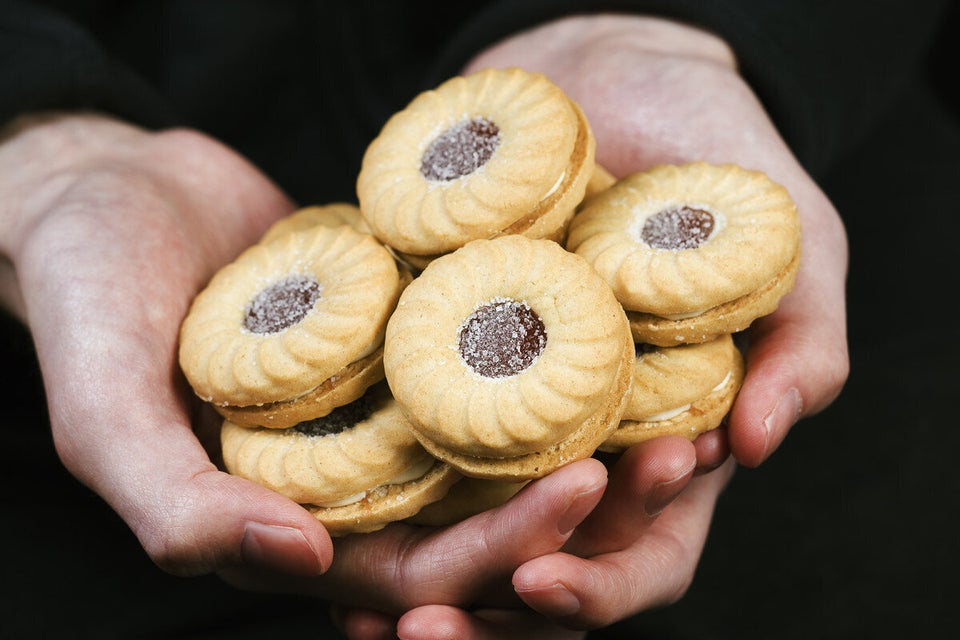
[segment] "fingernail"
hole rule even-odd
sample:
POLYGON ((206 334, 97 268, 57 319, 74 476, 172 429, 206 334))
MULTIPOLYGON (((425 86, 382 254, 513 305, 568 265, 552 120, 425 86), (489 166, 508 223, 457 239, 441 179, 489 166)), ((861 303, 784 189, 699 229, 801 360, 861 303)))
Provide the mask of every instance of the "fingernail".
POLYGON ((686 480, 693 472, 697 468, 695 459, 690 466, 671 480, 655 484, 647 498, 643 508, 648 517, 654 517, 660 514, 676 497, 681 489, 680 483, 686 480))
POLYGON ((773 410, 764 418, 763 423, 765 430, 764 459, 771 453, 772 445, 779 442, 798 419, 802 410, 802 399, 798 389, 790 388, 778 401, 773 410))
POLYGON ((600 483, 577 494, 573 499, 565 514, 558 519, 557 526, 560 534, 563 536, 570 534, 586 517, 593 509, 598 501, 597 493, 602 493, 605 487, 605 483, 600 483))
POLYGON ((517 590, 530 598, 536 596, 536 602, 530 604, 538 611, 552 616, 561 617, 577 614, 581 608, 581 604, 578 598, 559 582, 552 585, 531 590, 517 590))
POLYGON ((246 524, 241 542, 241 557, 245 563, 262 568, 298 575, 313 576, 323 573, 324 568, 317 553, 308 542, 302 531, 294 528, 251 522, 246 524))

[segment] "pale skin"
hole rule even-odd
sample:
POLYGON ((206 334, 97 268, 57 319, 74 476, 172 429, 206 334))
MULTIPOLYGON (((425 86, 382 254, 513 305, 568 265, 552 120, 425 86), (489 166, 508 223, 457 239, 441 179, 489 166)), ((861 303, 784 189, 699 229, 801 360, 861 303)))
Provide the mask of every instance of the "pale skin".
POLYGON ((722 40, 700 30, 653 18, 614 16, 567 18, 503 41, 476 57, 467 68, 517 65, 544 72, 581 104, 597 135, 599 161, 617 177, 665 161, 733 162, 765 171, 790 191, 802 216, 804 261, 794 290, 775 313, 751 327, 747 378, 725 427, 691 442, 674 436, 638 445, 607 468, 596 459, 576 462, 531 485, 504 506, 439 531, 396 524, 379 533, 332 540, 317 521, 290 500, 220 471, 209 455, 215 451, 215 423, 189 392, 176 364, 177 330, 191 299, 215 271, 256 240, 268 225, 297 206, 266 177, 231 150, 197 131, 148 132, 103 116, 75 114, 20 120, 0 142, 0 300, 31 329, 46 384, 54 441, 65 466, 117 510, 157 566, 180 576, 216 572, 241 587, 311 593, 336 602, 339 622, 351 638, 568 638, 680 598, 691 581, 718 497, 735 465, 758 466, 777 448, 798 418, 818 413, 838 395, 848 375, 844 294, 847 254, 844 227, 830 202, 798 164, 735 67, 734 57, 722 40))

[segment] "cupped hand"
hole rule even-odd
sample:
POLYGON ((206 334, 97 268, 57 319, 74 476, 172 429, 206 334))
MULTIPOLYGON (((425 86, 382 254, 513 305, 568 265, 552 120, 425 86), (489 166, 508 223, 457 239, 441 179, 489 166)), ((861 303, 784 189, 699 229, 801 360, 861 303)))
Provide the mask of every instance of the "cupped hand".
POLYGON ((747 375, 725 427, 699 437, 693 445, 678 438, 663 438, 635 447, 616 462, 606 494, 595 512, 579 527, 561 553, 546 554, 519 567, 513 578, 514 588, 531 610, 544 615, 495 608, 480 614, 450 607, 419 608, 401 618, 401 627, 429 635, 428 628, 455 628, 462 638, 491 638, 515 628, 530 638, 553 621, 572 629, 601 627, 638 612, 677 600, 691 583, 717 498, 732 474, 733 460, 723 463, 729 451, 740 465, 757 466, 777 448, 797 420, 822 410, 840 393, 849 371, 844 290, 848 257, 845 230, 835 209, 792 154, 751 89, 737 72, 734 54, 722 40, 702 30, 657 18, 617 15, 569 17, 511 37, 477 56, 465 69, 516 66, 545 73, 583 107, 597 138, 597 161, 618 177, 659 164, 700 160, 716 163, 732 162, 765 172, 788 189, 798 206, 803 230, 801 270, 794 288, 774 314, 756 321, 747 334, 747 375))
MULTIPOLYGON (((395 623, 401 639, 429 640, 453 637, 474 640, 520 638, 580 638, 583 630, 604 627, 636 613, 676 602, 689 588, 705 542, 716 500, 732 476, 735 466, 732 458, 708 473, 697 473, 697 451, 686 438, 671 436, 644 442, 612 460, 608 486, 600 503, 578 527, 559 551, 541 554, 520 565, 512 575, 512 588, 526 606, 479 599, 469 608, 435 604, 410 610, 395 623)), ((353 613, 355 627, 364 630, 352 637, 369 640, 384 637, 393 620, 370 612, 353 613)))
POLYGON ((716 163, 731 162, 763 171, 787 188, 797 205, 802 225, 802 263, 795 287, 773 314, 755 322, 747 334, 749 339, 747 376, 729 418, 729 443, 733 454, 742 465, 756 466, 769 457, 799 418, 812 415, 825 408, 840 392, 849 372, 846 332, 845 285, 848 257, 846 234, 837 211, 792 154, 752 90, 737 72, 734 54, 721 39, 702 30, 657 18, 620 15, 599 15, 563 19, 513 37, 493 47, 472 60, 467 70, 514 65, 545 73, 581 105, 597 137, 597 161, 618 177, 659 164, 700 160, 716 163))
POLYGON ((46 388, 55 445, 66 467, 114 508, 136 535, 149 556, 163 569, 181 575, 217 572, 233 584, 250 589, 307 592, 346 605, 368 607, 395 615, 427 603, 463 605, 500 593, 518 603, 509 581, 516 567, 537 556, 558 550, 602 497, 607 470, 594 459, 574 464, 528 488, 509 505, 444 530, 396 524, 376 534, 348 536, 333 543, 322 526, 304 508, 251 482, 221 472, 211 460, 219 450, 215 414, 196 400, 180 374, 176 358, 178 329, 192 299, 216 270, 258 239, 272 222, 295 207, 279 189, 240 156, 200 133, 182 130, 153 133, 97 115, 55 115, 17 121, 0 143, 0 216, 3 262, 3 302, 25 321, 33 334, 46 388))
MULTIPOLYGON (((239 587, 317 596, 337 603, 342 626, 352 638, 393 637, 398 619, 404 612, 434 605, 462 609, 487 605, 519 610, 523 606, 510 584, 514 571, 526 562, 561 549, 576 528, 599 503, 607 483, 607 470, 597 459, 576 461, 526 486, 507 503, 447 527, 429 527, 395 523, 376 533, 348 535, 335 541, 335 560, 324 576, 303 578, 277 572, 241 568, 224 570, 221 575, 239 587)), ((430 628, 426 637, 434 637, 439 628, 430 628)), ((405 637, 421 637, 419 632, 405 637)))
POLYGON ((4 302, 30 327, 44 381, 54 442, 65 467, 107 501, 131 528, 148 554, 162 568, 178 575, 200 574, 233 564, 272 565, 299 573, 318 574, 331 564, 332 544, 324 528, 303 509, 276 494, 217 470, 198 437, 205 414, 178 372, 177 345, 179 325, 191 301, 213 273, 258 238, 268 225, 294 206, 278 188, 240 156, 199 133, 183 130, 153 133, 97 115, 48 115, 15 121, 0 143, 0 251, 11 268, 2 273, 4 302))

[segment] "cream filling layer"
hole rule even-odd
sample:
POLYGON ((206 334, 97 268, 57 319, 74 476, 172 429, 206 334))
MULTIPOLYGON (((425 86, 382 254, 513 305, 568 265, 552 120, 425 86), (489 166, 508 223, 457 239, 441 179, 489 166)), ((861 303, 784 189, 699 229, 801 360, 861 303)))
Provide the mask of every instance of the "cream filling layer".
POLYGON ((551 188, 540 198, 540 202, 544 201, 556 192, 560 187, 564 180, 566 175, 566 171, 563 171, 557 180, 551 188))
POLYGON ((669 320, 681 320, 699 316, 710 310, 710 308, 704 309, 689 312, 674 314, 650 314, 669 320))
POLYGON ((431 456, 426 456, 422 461, 415 464, 402 471, 382 484, 367 490, 336 500, 322 503, 318 503, 318 507, 329 508, 346 506, 361 501, 371 492, 375 491, 381 487, 406 483, 422 477, 430 470, 436 461, 431 456))
MULTIPOLYGON (((638 422, 656 422, 668 420, 681 414, 691 409, 692 403, 688 403, 683 405, 656 413, 639 419, 638 422)), ((728 383, 732 376, 732 372, 728 372, 724 379, 709 392, 714 393, 724 388, 728 383)))

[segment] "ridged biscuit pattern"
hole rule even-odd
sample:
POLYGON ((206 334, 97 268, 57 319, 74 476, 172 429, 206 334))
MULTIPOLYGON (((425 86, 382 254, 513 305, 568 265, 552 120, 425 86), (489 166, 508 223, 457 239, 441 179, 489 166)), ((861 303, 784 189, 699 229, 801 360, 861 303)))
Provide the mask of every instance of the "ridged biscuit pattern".
POLYGON ((607 190, 590 199, 572 221, 566 247, 587 259, 611 286, 626 309, 659 315, 671 315, 701 312, 747 294, 771 281, 789 265, 799 250, 800 225, 795 206, 785 188, 769 179, 763 172, 744 169, 734 164, 712 165, 700 161, 679 165, 663 165, 623 178, 607 190), (640 238, 644 222, 659 213, 685 207, 705 211, 713 216, 714 230, 707 240, 695 248, 675 249, 651 247, 640 238))
POLYGON ((262 404, 294 398, 313 389, 352 362, 374 351, 382 341, 383 331, 400 291, 398 266, 388 251, 373 237, 344 226, 335 228, 321 227, 285 235, 272 243, 252 246, 215 275, 205 289, 197 295, 180 331, 180 365, 198 396, 215 404, 242 406, 262 404), (291 278, 309 278, 319 284, 319 296, 303 318, 280 331, 258 334, 245 327, 248 306, 264 291, 291 278))
POLYGON ((364 398, 373 403, 369 417, 342 432, 325 435, 309 435, 292 428, 282 430, 244 427, 226 421, 220 433, 225 466, 231 473, 248 479, 300 503, 323 504, 338 501, 379 486, 406 470, 431 459, 411 433, 401 410, 389 395, 376 386, 364 398))
POLYGON ((691 403, 708 395, 730 375, 737 357, 736 347, 730 335, 725 335, 705 343, 659 348, 638 345, 639 354, 634 363, 630 398, 623 415, 623 420, 640 420, 691 403))
POLYGON ((384 369, 393 393, 406 409, 416 430, 441 446, 478 456, 508 457, 533 453, 563 439, 604 406, 621 401, 610 397, 622 365, 625 340, 630 341, 626 317, 609 288, 585 262, 553 242, 506 235, 495 240, 477 240, 433 262, 404 292, 388 325, 384 351, 384 369), (547 333, 545 347, 531 366, 514 375, 494 379, 476 373, 464 360, 458 346, 461 325, 477 308, 497 300, 521 301, 540 317, 547 333))
POLYGON ((351 226, 358 231, 366 233, 371 232, 362 217, 358 206, 344 202, 334 202, 329 204, 304 207, 293 212, 273 224, 263 235, 260 240, 261 243, 268 243, 288 233, 307 230, 317 226, 337 227, 343 225, 351 226))
POLYGON ((452 78, 432 90, 421 93, 403 110, 394 114, 367 148, 356 184, 362 214, 377 237, 401 252, 424 256, 446 253, 473 239, 491 237, 531 212, 563 179, 575 147, 581 118, 567 96, 543 75, 515 69, 488 69, 466 76, 452 78), (440 180, 426 178, 420 168, 427 148, 441 135, 478 119, 496 126, 500 138, 492 155, 476 169, 456 179, 440 180))

